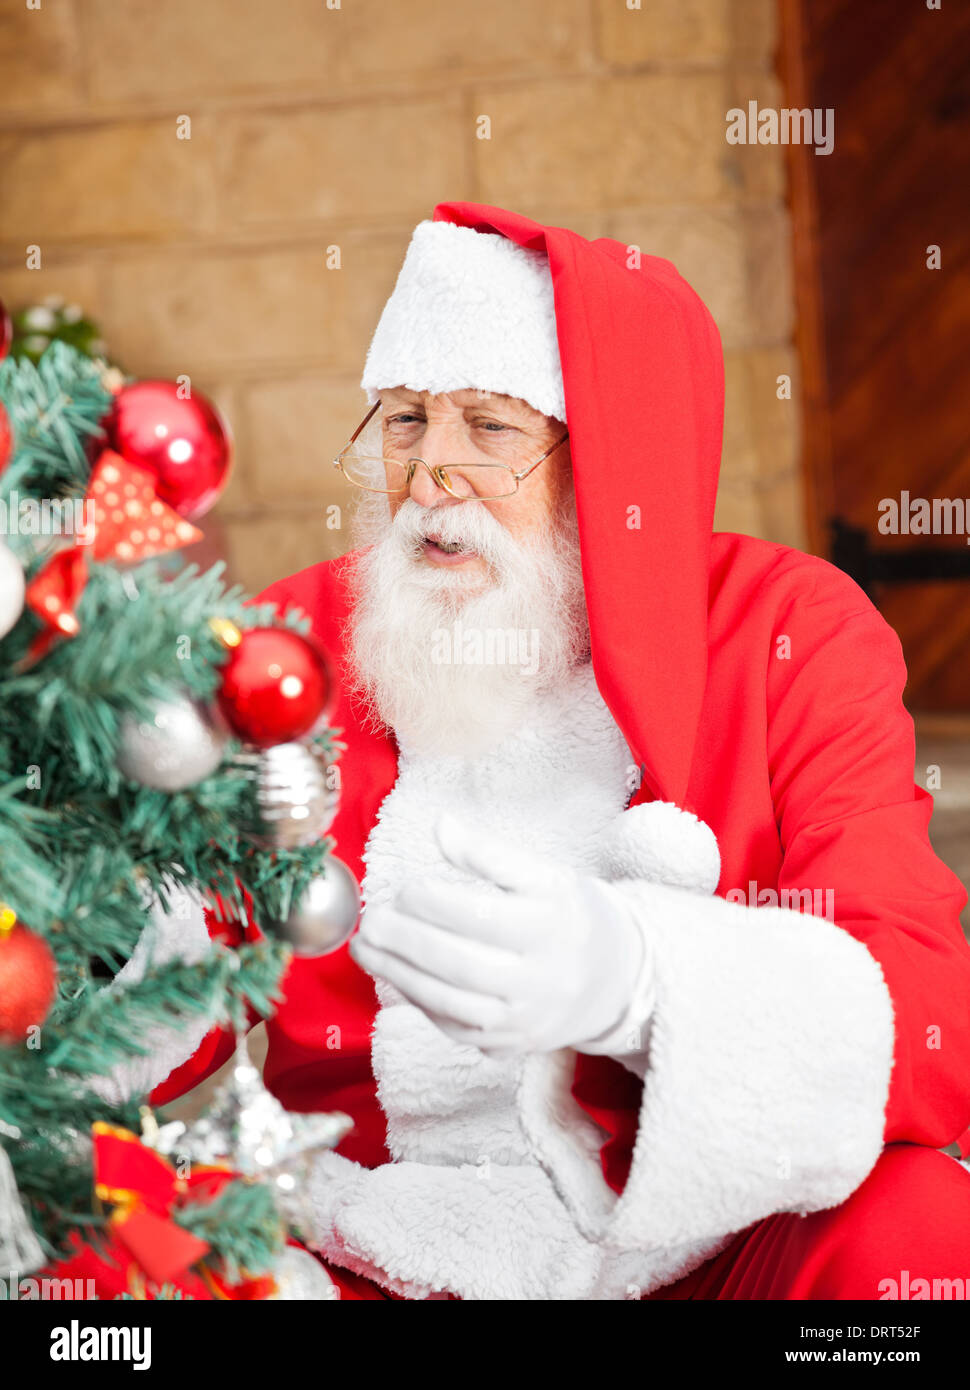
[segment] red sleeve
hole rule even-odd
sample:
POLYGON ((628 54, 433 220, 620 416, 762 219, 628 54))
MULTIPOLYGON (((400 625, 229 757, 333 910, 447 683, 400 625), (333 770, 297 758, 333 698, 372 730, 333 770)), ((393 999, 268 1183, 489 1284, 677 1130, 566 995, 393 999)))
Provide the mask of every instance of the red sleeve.
POLYGON ((959 880, 936 855, 927 836, 933 798, 912 780, 915 758, 913 721, 901 703, 906 674, 899 638, 852 581, 828 565, 818 565, 815 587, 802 590, 773 635, 789 637, 790 659, 769 658, 767 725, 769 770, 783 853, 778 889, 829 891, 834 921, 865 944, 882 968, 895 1013, 894 1060, 885 1125, 885 1141, 909 1141, 939 1147, 956 1139, 970 1122, 970 951, 958 919, 967 897, 959 880))

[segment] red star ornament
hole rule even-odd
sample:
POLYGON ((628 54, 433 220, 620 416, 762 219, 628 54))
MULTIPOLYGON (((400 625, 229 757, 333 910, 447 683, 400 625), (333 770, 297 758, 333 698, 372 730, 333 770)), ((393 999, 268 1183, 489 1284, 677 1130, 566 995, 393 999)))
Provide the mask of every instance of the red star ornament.
POLYGON ((192 544, 202 539, 203 533, 182 517, 156 495, 154 475, 147 470, 129 462, 112 450, 104 449, 94 467, 89 483, 86 501, 92 501, 95 509, 93 555, 95 560, 131 563, 192 544))

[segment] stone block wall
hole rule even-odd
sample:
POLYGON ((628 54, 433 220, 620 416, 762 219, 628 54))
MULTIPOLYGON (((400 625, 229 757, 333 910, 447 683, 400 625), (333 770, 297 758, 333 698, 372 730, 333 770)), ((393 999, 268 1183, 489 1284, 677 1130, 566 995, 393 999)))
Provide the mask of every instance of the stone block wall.
POLYGON ((370 336, 399 268, 411 230, 439 201, 463 199, 497 204, 593 236, 608 235, 672 259, 708 302, 724 337, 728 382, 724 466, 716 524, 798 545, 803 543, 789 238, 782 151, 777 147, 733 147, 724 142, 725 112, 737 104, 783 104, 772 70, 775 0, 579 0, 143 0, 29 0, 0 14, 0 296, 13 307, 58 292, 98 318, 114 357, 137 376, 187 374, 227 412, 236 439, 236 468, 212 525, 229 554, 232 574, 251 588, 348 547, 347 528, 327 529, 327 505, 349 500, 330 460, 364 411, 359 378, 370 336), (794 399, 778 401, 775 378, 787 372, 795 383, 794 399), (27 246, 42 248, 42 269, 25 269, 27 246), (327 265, 332 247, 339 247, 340 269, 327 265))

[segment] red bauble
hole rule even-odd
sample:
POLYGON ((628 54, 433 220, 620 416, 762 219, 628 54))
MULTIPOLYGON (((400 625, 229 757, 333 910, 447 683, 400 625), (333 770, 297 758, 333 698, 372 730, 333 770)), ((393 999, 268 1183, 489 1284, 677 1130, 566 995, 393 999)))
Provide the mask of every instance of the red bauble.
POLYGON ((239 737, 260 749, 306 736, 332 709, 335 691, 327 658, 315 642, 292 631, 273 628, 259 628, 243 631, 238 645, 231 647, 217 700, 230 726, 239 737))
POLYGON ((13 436, 8 415, 2 403, 0 403, 0 472, 5 468, 13 453, 13 436))
POLYGON ((130 462, 148 469, 155 476, 157 496, 189 520, 198 518, 211 508, 225 485, 231 465, 231 437, 226 422, 208 399, 196 391, 189 399, 181 398, 176 383, 159 380, 144 380, 121 389, 105 422, 111 447, 130 462))
POLYGON ((45 940, 17 922, 11 929, 0 929, 0 1043, 22 1043, 29 1027, 43 1023, 55 996, 57 975, 53 954, 45 940))
POLYGON ((12 324, 10 317, 2 301, 0 301, 0 360, 4 359, 8 354, 13 335, 12 324))

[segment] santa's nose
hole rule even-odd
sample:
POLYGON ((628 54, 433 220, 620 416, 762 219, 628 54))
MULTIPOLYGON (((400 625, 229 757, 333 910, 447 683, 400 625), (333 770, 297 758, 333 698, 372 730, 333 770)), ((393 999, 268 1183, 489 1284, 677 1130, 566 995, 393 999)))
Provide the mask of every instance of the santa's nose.
POLYGON ((435 479, 431 470, 423 461, 419 460, 414 463, 414 470, 409 489, 409 497, 423 507, 434 507, 445 501, 453 500, 447 490, 441 487, 435 479))

